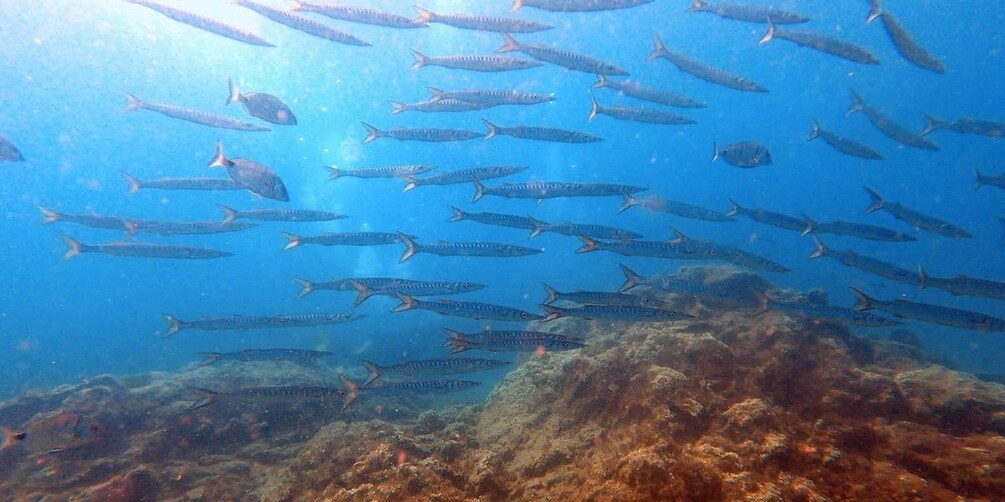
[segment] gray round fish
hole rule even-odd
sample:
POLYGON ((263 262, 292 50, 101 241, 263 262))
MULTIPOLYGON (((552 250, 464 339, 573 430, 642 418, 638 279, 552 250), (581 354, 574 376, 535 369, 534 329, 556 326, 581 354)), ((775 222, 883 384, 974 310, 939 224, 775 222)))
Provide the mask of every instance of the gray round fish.
POLYGON ((211 167, 226 167, 230 176, 234 181, 253 193, 262 197, 285 202, 289 200, 288 192, 281 178, 269 167, 254 160, 238 158, 230 159, 225 157, 221 142, 217 140, 216 155, 209 165, 211 167))
POLYGON ((724 149, 719 149, 716 145, 712 145, 714 150, 712 161, 722 158, 725 162, 736 167, 747 168, 751 168, 769 165, 772 163, 771 154, 765 146, 759 143, 752 141, 743 141, 727 145, 724 149))

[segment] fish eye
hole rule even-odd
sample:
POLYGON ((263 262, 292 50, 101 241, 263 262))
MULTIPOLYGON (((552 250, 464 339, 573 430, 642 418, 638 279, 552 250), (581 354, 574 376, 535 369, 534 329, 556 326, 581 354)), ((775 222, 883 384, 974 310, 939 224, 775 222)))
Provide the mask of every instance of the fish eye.
POLYGON ((521 318, 526 318, 528 314, 524 312, 520 314, 521 318))
POLYGON ((470 289, 472 287, 471 284, 467 283, 465 283, 461 286, 465 289, 470 289))

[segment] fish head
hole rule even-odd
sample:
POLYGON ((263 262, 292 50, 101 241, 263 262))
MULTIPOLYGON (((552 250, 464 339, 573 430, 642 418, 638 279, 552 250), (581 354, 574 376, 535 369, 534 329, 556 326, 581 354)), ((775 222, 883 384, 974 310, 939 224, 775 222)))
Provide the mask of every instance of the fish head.
POLYGON ((486 285, 476 283, 468 282, 460 282, 458 285, 460 291, 465 292, 478 291, 476 290, 485 289, 486 285))

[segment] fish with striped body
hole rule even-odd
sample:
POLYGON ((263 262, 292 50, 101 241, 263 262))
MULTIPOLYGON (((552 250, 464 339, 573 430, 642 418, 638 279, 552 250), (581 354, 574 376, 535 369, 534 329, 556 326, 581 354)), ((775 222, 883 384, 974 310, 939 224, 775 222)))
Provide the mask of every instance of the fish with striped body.
POLYGON ((553 224, 543 222, 530 218, 533 225, 533 230, 530 235, 531 239, 545 232, 551 232, 571 236, 584 236, 599 239, 606 239, 627 241, 641 238, 644 235, 628 230, 607 226, 592 224, 584 224, 568 222, 553 224))
POLYGON ((201 15, 147 0, 125 0, 129 3, 143 6, 151 9, 171 19, 208 32, 238 41, 257 46, 273 47, 275 46, 258 35, 201 15))
POLYGON ((133 176, 127 172, 123 171, 122 173, 129 185, 129 193, 132 194, 144 189, 175 190, 210 191, 245 190, 245 187, 233 180, 228 178, 165 178, 142 180, 133 176))
POLYGON ((230 405, 239 404, 250 404, 264 406, 279 404, 314 402, 324 405, 331 401, 339 401, 344 402, 348 395, 348 391, 340 387, 316 386, 267 386, 245 388, 226 392, 197 387, 188 387, 188 389, 199 394, 200 399, 188 407, 185 411, 192 411, 206 407, 217 402, 225 403, 230 405))
POLYGON ((705 81, 722 86, 741 91, 764 93, 769 91, 750 79, 721 69, 682 54, 669 51, 659 36, 654 33, 654 49, 647 58, 648 62, 662 57, 682 71, 705 81))
POLYGON ((543 250, 508 244, 489 242, 452 242, 440 241, 429 244, 419 244, 404 234, 398 233, 399 238, 406 248, 398 263, 404 263, 417 253, 427 253, 442 256, 500 257, 519 257, 542 253, 543 250))
POLYGON ((371 44, 352 35, 335 29, 318 22, 313 19, 283 10, 277 9, 270 6, 248 0, 230 0, 235 4, 245 7, 275 22, 301 32, 331 41, 347 45, 360 46, 371 46, 371 44))
POLYGON ((391 102, 393 109, 391 114, 394 115, 409 111, 416 111, 426 113, 453 112, 461 112, 481 110, 492 107, 492 105, 449 99, 441 99, 439 100, 432 100, 415 103, 409 103, 391 102))
POLYGON ((648 277, 643 277, 627 266, 623 264, 619 264, 619 266, 626 279, 618 290, 619 293, 623 293, 640 286, 656 287, 656 286, 663 277, 660 275, 648 277))
POLYGON ((817 222, 803 214, 806 224, 806 228, 802 234, 804 236, 811 233, 816 234, 832 234, 853 237, 867 240, 893 242, 909 242, 918 240, 914 236, 900 231, 878 226, 839 220, 828 222, 817 222))
POLYGON ((216 221, 202 222, 182 222, 122 219, 129 235, 135 235, 145 233, 167 236, 176 235, 207 235, 242 231, 257 227, 257 224, 231 221, 227 222, 216 221))
POLYGON ((513 52, 520 52, 530 56, 537 60, 557 65, 572 70, 595 74, 614 75, 629 75, 626 71, 611 63, 570 51, 551 47, 544 45, 531 45, 520 43, 507 33, 502 33, 505 42, 496 52, 500 53, 513 52))
MULTIPOLYGON (((348 278, 325 281, 311 281, 304 279, 293 279, 302 288, 299 298, 303 298, 316 290, 358 291, 360 285, 375 290, 381 290, 395 286, 399 287, 414 284, 423 284, 425 281, 415 281, 407 279, 393 278, 378 278, 369 277, 365 278, 348 278)), ((485 286, 478 285, 480 289, 485 286)))
POLYGON ((229 94, 226 105, 239 102, 248 114, 265 121, 279 125, 297 125, 297 120, 290 107, 277 97, 266 93, 242 93, 233 82, 233 80, 228 78, 229 94))
POLYGON ((1005 320, 981 313, 959 309, 915 302, 899 299, 892 301, 885 301, 876 299, 855 288, 851 288, 858 300, 857 304, 853 308, 860 311, 875 309, 881 310, 901 319, 912 319, 930 323, 971 330, 989 332, 1000 332, 1005 331, 1005 320))
POLYGON ((630 80, 613 80, 600 73, 597 82, 593 84, 592 88, 606 88, 614 90, 620 94, 641 100, 681 108, 706 108, 706 103, 698 101, 692 98, 661 89, 645 86, 638 82, 630 80))
POLYGON ((941 74, 946 74, 946 69, 943 63, 917 42, 914 38, 903 26, 896 17, 882 8, 878 0, 871 0, 871 8, 867 18, 867 23, 872 23, 876 18, 880 18, 883 26, 898 52, 906 59, 912 63, 924 69, 941 74))
POLYGON ((455 380, 415 381, 403 382, 374 386, 362 387, 340 374, 341 379, 347 390, 346 398, 342 407, 342 411, 346 410, 360 395, 391 396, 437 394, 465 391, 482 384, 478 382, 455 380))
POLYGON ((481 133, 463 130, 440 128, 409 128, 399 127, 388 130, 380 130, 364 122, 362 125, 368 130, 368 135, 364 138, 363 143, 368 143, 380 138, 389 138, 401 141, 446 142, 464 141, 484 136, 481 133))
POLYGON ((485 180, 505 177, 526 170, 528 166, 490 166, 486 167, 482 167, 450 171, 441 171, 430 176, 419 178, 411 177, 413 176, 406 177, 407 183, 403 190, 405 192, 413 190, 419 186, 430 185, 444 185, 468 183, 478 180, 485 180))
POLYGON ((640 198, 636 198, 628 194, 616 213, 620 214, 634 206, 639 206, 654 212, 662 212, 681 217, 705 221, 722 222, 731 222, 736 220, 732 217, 722 213, 683 202, 665 199, 657 195, 640 198))
POLYGON ((608 107, 600 105, 591 91, 591 110, 587 120, 591 121, 599 114, 608 116, 618 120, 623 120, 644 123, 670 125, 684 125, 697 123, 694 120, 671 113, 660 110, 654 110, 641 107, 634 107, 612 106, 608 107))
POLYGON ((284 315, 276 316, 236 316, 213 318, 206 318, 190 321, 185 321, 170 315, 163 314, 168 327, 164 337, 168 337, 184 330, 219 331, 243 331, 254 329, 300 328, 322 326, 337 324, 358 320, 366 317, 366 314, 348 313, 284 315))
POLYGON ((86 215, 78 215, 63 213, 44 207, 38 207, 43 215, 42 225, 49 224, 56 222, 64 222, 77 224, 88 227, 93 228, 112 230, 128 231, 128 227, 125 222, 125 218, 117 216, 109 216, 92 214, 86 215))
POLYGON ((313 236, 303 236, 284 232, 281 234, 289 240, 284 249, 288 250, 307 244, 326 246, 374 246, 395 244, 401 242, 397 233, 377 232, 346 232, 336 233, 328 232, 313 236))
POLYGON ((457 28, 470 30, 509 33, 532 33, 554 29, 551 25, 519 19, 458 13, 459 14, 439 14, 415 5, 414 9, 418 12, 419 16, 414 22, 419 23, 436 23, 443 24, 457 28))
POLYGON ((427 87, 431 94, 429 101, 448 100, 455 100, 492 106, 507 105, 534 105, 553 101, 557 98, 553 96, 536 93, 523 92, 514 90, 480 89, 467 89, 448 91, 433 87, 427 87))
POLYGON ((455 222, 467 220, 490 225, 521 229, 534 230, 539 222, 529 217, 486 212, 477 213, 473 212, 465 212, 453 206, 447 206, 454 214, 446 221, 451 222, 455 222))
POLYGON ((361 361, 368 371, 368 376, 361 386, 365 387, 382 376, 399 377, 412 377, 434 375, 450 375, 495 370, 512 364, 511 362, 491 359, 465 358, 453 358, 449 359, 436 359, 407 361, 392 365, 382 366, 370 361, 365 360, 361 361))
POLYGON ((121 257, 176 259, 209 259, 233 256, 232 253, 203 248, 130 242, 117 242, 108 244, 92 245, 82 243, 64 235, 62 238, 69 248, 62 259, 70 259, 82 253, 96 253, 121 257))
POLYGON ((515 57, 496 55, 454 55, 431 57, 414 50, 412 51, 415 61, 410 69, 417 69, 427 66, 438 66, 446 68, 482 72, 501 72, 529 69, 544 66, 542 62, 515 57))
POLYGON ((686 313, 657 308, 636 306, 588 305, 571 308, 564 308, 546 304, 539 304, 548 314, 541 322, 548 322, 565 317, 572 317, 589 320, 605 320, 639 322, 672 322, 690 319, 694 317, 686 313))
POLYGON ((921 285, 920 275, 912 271, 884 261, 862 255, 850 250, 842 251, 830 249, 818 237, 813 236, 816 249, 809 257, 813 259, 823 256, 835 259, 846 266, 854 268, 897 282, 913 285, 921 285))
POLYGON ((927 126, 918 135, 925 136, 936 130, 949 130, 961 134, 978 135, 993 138, 1005 138, 1005 122, 993 121, 964 117, 953 120, 942 120, 930 115, 926 115, 927 126))
POLYGON ((874 65, 880 64, 880 60, 867 49, 843 40, 826 35, 800 30, 783 30, 776 27, 773 21, 769 20, 768 30, 759 42, 759 46, 776 39, 786 40, 801 46, 814 49, 855 63, 874 65))
POLYGON ((324 167, 329 171, 329 181, 344 177, 351 177, 368 179, 379 178, 397 178, 402 179, 407 178, 432 171, 436 169, 433 165, 406 165, 388 166, 372 168, 342 169, 333 165, 324 167))
POLYGON ((316 365, 319 360, 332 355, 332 352, 299 349, 279 348, 271 348, 269 349, 248 349, 235 352, 198 352, 204 359, 200 366, 208 365, 223 361, 244 362, 285 361, 307 366, 316 365))
POLYGON ((656 0, 514 0, 510 11, 516 11, 523 7, 531 7, 554 12, 578 12, 607 11, 635 7, 654 2, 656 0))
POLYGON ((763 311, 772 310, 778 310, 790 316, 814 319, 822 319, 846 322, 855 326, 880 328, 898 326, 904 323, 864 311, 860 311, 850 308, 819 303, 805 302, 783 302, 770 299, 766 299, 763 311))
POLYGON ((430 281, 400 280, 384 284, 370 285, 357 281, 352 281, 352 285, 358 293, 353 306, 358 306, 367 299, 375 295, 390 296, 406 295, 411 297, 453 295, 467 293, 483 289, 486 285, 469 282, 430 281))
POLYGON ((226 168, 231 178, 251 192, 262 197, 285 202, 289 200, 288 192, 281 178, 269 167, 252 159, 236 158, 230 159, 226 157, 221 141, 217 140, 215 157, 208 163, 209 167, 222 167, 226 168))
POLYGON ((800 14, 771 7, 765 7, 724 2, 713 4, 703 0, 692 0, 692 6, 686 11, 691 12, 707 12, 728 19, 758 23, 770 22, 776 24, 797 24, 809 22, 811 19, 800 14))
POLYGON ((25 160, 22 154, 10 139, 0 135, 0 160, 16 162, 20 162, 25 160))
POLYGON ((485 119, 482 119, 489 131, 484 135, 484 139, 488 140, 499 135, 511 136, 516 138, 551 142, 572 143, 586 143, 603 141, 603 138, 591 135, 583 132, 556 128, 531 126, 517 126, 505 127, 499 126, 485 119))
POLYGON ((975 278, 964 275, 944 278, 929 276, 924 267, 919 264, 919 280, 921 288, 932 287, 944 290, 955 296, 970 296, 990 298, 1001 300, 1005 300, 1005 282, 986 279, 975 278))
POLYGON ((238 219, 248 219, 262 221, 303 222, 313 222, 330 221, 347 218, 345 215, 327 211, 299 209, 262 209, 238 210, 222 205, 217 205, 225 215, 222 223, 228 223, 238 219))
POLYGON ((426 28, 426 23, 416 23, 414 19, 408 17, 373 9, 341 4, 326 4, 297 0, 293 0, 293 11, 311 12, 323 15, 333 19, 378 26, 403 29, 426 28))
POLYGON ((510 199, 517 198, 541 200, 554 198, 619 196, 645 190, 643 187, 602 183, 591 184, 587 183, 555 182, 534 182, 514 184, 505 184, 489 187, 484 185, 478 180, 474 180, 475 193, 471 202, 476 202, 486 195, 491 195, 510 199))
POLYGON ((852 90, 852 103, 845 113, 847 117, 859 111, 863 112, 871 123, 885 135, 896 142, 919 149, 938 151, 939 147, 934 143, 923 137, 914 133, 902 125, 896 122, 882 112, 865 103, 863 99, 856 91, 852 90))
POLYGON ((664 302, 646 297, 615 292, 604 292, 577 290, 570 292, 560 292, 543 282, 541 284, 547 296, 543 303, 550 304, 561 301, 584 305, 630 306, 665 308, 664 302))
POLYGON ((811 133, 807 140, 811 141, 818 138, 822 138, 826 143, 842 154, 869 160, 884 160, 883 156, 864 144, 822 128, 816 121, 813 121, 811 133))
POLYGON ((740 206, 736 201, 729 199, 732 206, 730 210, 724 214, 730 217, 739 215, 747 217, 757 222, 783 229, 802 233, 806 228, 806 222, 804 219, 788 215, 759 208, 753 209, 740 206))
POLYGON ((772 164, 772 158, 768 149, 762 144, 752 141, 742 141, 728 145, 720 150, 714 142, 713 149, 712 163, 721 158, 727 163, 733 166, 743 168, 754 168, 772 164))
POLYGON ((900 203, 887 201, 874 190, 868 187, 863 187, 872 199, 866 210, 866 214, 871 214, 877 211, 884 210, 896 218, 914 227, 951 238, 973 238, 971 233, 951 223, 928 215, 907 207, 900 203))
POLYGON ((268 132, 270 129, 231 117, 173 105, 146 102, 128 92, 124 92, 128 100, 126 111, 131 111, 143 109, 152 111, 169 117, 214 128, 256 132, 268 132))
POLYGON ((690 242, 668 241, 645 241, 641 240, 623 241, 599 241, 583 236, 577 236, 583 244, 576 252, 580 254, 597 251, 606 251, 627 256, 633 256, 672 259, 703 260, 710 259, 706 250, 690 242))
POLYGON ((463 302, 447 300, 422 301, 400 293, 396 295, 402 302, 391 311, 393 312, 402 312, 415 309, 428 310, 442 315, 484 320, 493 320, 513 322, 524 322, 542 319, 540 315, 509 307, 497 305, 473 302, 463 302))
POLYGON ((979 189, 984 186, 988 185, 997 187, 1005 190, 1005 173, 994 175, 988 175, 975 168, 974 171, 976 180, 975 183, 975 189, 979 189))
POLYGON ((547 351, 563 351, 579 349, 585 347, 584 339, 563 335, 532 331, 499 331, 489 330, 473 333, 464 333, 444 328, 449 337, 443 346, 451 348, 451 354, 472 350, 483 350, 493 352, 537 352, 542 350, 547 351))
POLYGON ((700 250, 707 259, 716 259, 729 262, 742 267, 768 272, 781 273, 788 273, 789 269, 773 261, 756 254, 737 248, 711 241, 694 239, 671 227, 675 237, 674 242, 689 245, 700 250))

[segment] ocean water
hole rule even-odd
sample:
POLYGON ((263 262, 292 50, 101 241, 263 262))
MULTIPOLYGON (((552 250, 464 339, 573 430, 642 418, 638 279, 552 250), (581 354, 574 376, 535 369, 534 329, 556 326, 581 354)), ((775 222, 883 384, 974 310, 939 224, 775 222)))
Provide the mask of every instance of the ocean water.
MULTIPOLYGON (((4 2, 0 7, 0 133, 15 143, 27 161, 0 163, 0 350, 0 398, 108 374, 177 371, 197 358, 194 352, 283 347, 331 350, 331 365, 355 369, 363 357, 385 363, 444 356, 442 327, 468 331, 519 325, 448 318, 422 311, 391 313, 395 300, 376 296, 357 309, 366 319, 332 327, 269 331, 187 332, 163 339, 165 313, 189 320, 212 316, 351 312, 353 294, 320 291, 300 300, 294 277, 318 281, 359 275, 473 281, 490 287, 452 299, 495 303, 535 311, 543 299, 542 280, 561 290, 615 290, 623 281, 618 262, 650 275, 695 263, 597 253, 577 255, 577 239, 550 233, 527 242, 527 232, 469 222, 447 223, 450 204, 466 210, 528 215, 547 221, 594 223, 634 230, 653 240, 671 238, 670 225, 690 236, 737 246, 786 265, 791 273, 763 275, 781 288, 825 290, 834 304, 852 306, 851 285, 883 299, 900 298, 1005 316, 1002 301, 963 297, 888 281, 825 258, 810 261, 811 239, 742 218, 733 223, 707 223, 634 208, 618 216, 617 197, 530 201, 488 197, 473 204, 471 184, 421 188, 403 194, 400 180, 328 180, 323 164, 351 168, 427 162, 442 170, 491 165, 527 165, 529 170, 488 184, 536 180, 621 183, 647 187, 650 193, 725 212, 730 197, 745 205, 823 220, 844 219, 911 231, 919 241, 890 244, 824 235, 831 247, 855 251, 912 269, 922 262, 932 275, 1004 279, 1002 213, 1005 193, 992 186, 975 192, 973 170, 1005 172, 1005 140, 937 131, 928 137, 941 147, 936 153, 904 147, 883 136, 860 114, 844 117, 852 88, 898 121, 920 131, 925 113, 948 119, 965 116, 1005 120, 1005 96, 1002 92, 1005 11, 1001 2, 884 2, 923 45, 947 64, 945 76, 923 70, 902 59, 879 24, 865 24, 868 2, 776 1, 815 19, 805 29, 831 34, 871 49, 883 62, 876 67, 856 64, 779 40, 758 47, 765 26, 685 12, 688 1, 659 0, 639 8, 599 13, 550 13, 525 7, 517 17, 552 24, 556 29, 515 38, 576 51, 620 65, 636 80, 707 101, 708 108, 674 110, 698 122, 683 126, 639 124, 601 116, 589 123, 591 75, 546 65, 531 70, 486 74, 430 67, 412 71, 410 49, 431 55, 491 53, 503 43, 500 35, 433 25, 428 29, 404 30, 331 22, 373 44, 373 48, 341 45, 305 35, 226 2, 171 2, 258 33, 278 47, 255 47, 192 28, 142 7, 116 1, 4 2), (159 260, 86 254, 65 261, 61 233, 90 244, 118 241, 123 233, 60 223, 40 225, 39 205, 68 213, 185 221, 221 219, 217 203, 237 208, 323 209, 347 214, 351 218, 327 223, 265 223, 247 232, 191 237, 139 236, 135 240, 228 250, 236 256, 215 260, 159 260), (401 245, 367 248, 306 246, 284 252, 281 230, 303 235, 353 230, 400 231, 431 241, 492 241, 540 247, 545 253, 521 258, 462 258, 421 254, 400 265, 401 245), (274 168, 291 192, 288 204, 265 200, 243 192, 127 192, 123 169, 140 178, 226 176, 206 167, 218 138, 230 156, 253 158, 274 168), (126 112, 123 90, 149 100, 253 120, 237 105, 225 106, 228 76, 243 90, 273 93, 292 107, 300 124, 259 133, 213 129, 144 111, 126 112), (363 145, 363 121, 379 127, 450 127, 484 132, 481 117, 499 124, 560 127, 602 136, 606 141, 586 144, 540 143, 507 137, 452 143, 398 142, 387 138, 363 145), (391 115, 390 101, 417 102, 428 98, 427 85, 444 89, 495 88, 554 94, 554 103, 469 112, 391 115), (665 60, 646 61, 656 32, 671 49, 748 77, 770 89, 770 94, 745 93, 712 85, 679 71, 665 60), (951 239, 912 229, 882 212, 867 217, 866 184, 890 199, 963 226, 974 239, 951 239), (710 161, 713 145, 754 139, 770 149, 774 164, 749 171, 710 161), (881 151, 886 160, 870 163, 842 155, 819 141, 806 142, 812 120, 881 151)), ((918 335, 926 349, 971 372, 1005 373, 1002 336, 911 321, 905 328, 918 335)), ((509 15, 507 1, 422 1, 432 11, 509 15)), ((411 2, 377 0, 366 5, 411 16, 411 2)), ((602 105, 643 105, 605 90, 595 91, 602 105)))

